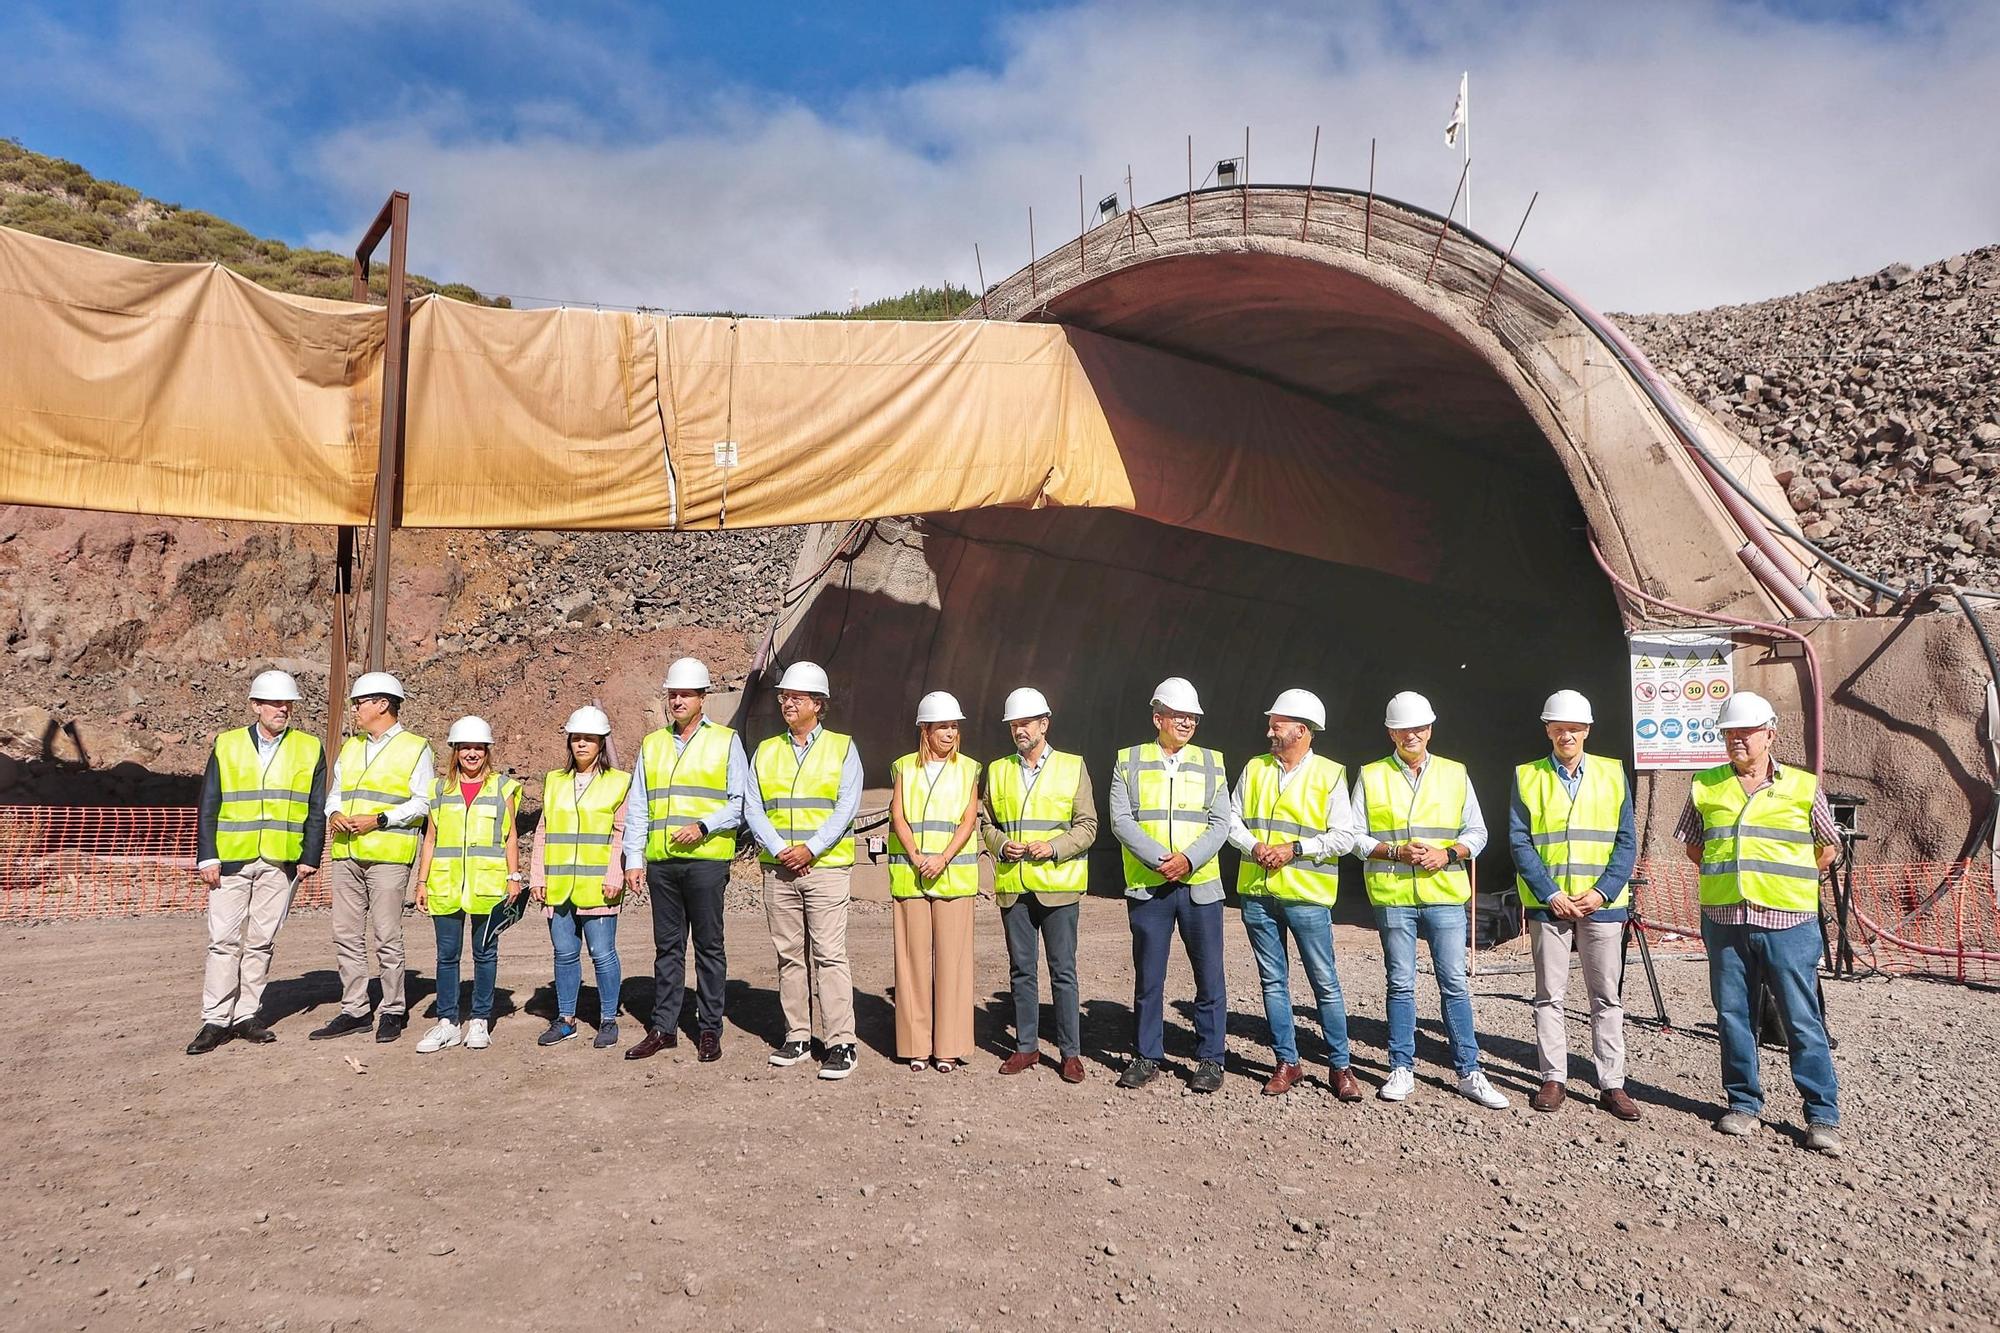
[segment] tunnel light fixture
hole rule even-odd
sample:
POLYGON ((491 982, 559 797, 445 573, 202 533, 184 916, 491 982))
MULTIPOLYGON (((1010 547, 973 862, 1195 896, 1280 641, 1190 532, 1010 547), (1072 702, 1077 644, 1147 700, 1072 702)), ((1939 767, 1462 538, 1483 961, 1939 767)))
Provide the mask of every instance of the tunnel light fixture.
POLYGON ((1236 186, 1239 182, 1240 158, 1226 158, 1216 161, 1214 174, 1218 187, 1227 188, 1236 186))
POLYGON ((1097 221, 1100 225, 1118 216, 1121 211, 1120 197, 1115 192, 1101 198, 1097 206, 1097 221))

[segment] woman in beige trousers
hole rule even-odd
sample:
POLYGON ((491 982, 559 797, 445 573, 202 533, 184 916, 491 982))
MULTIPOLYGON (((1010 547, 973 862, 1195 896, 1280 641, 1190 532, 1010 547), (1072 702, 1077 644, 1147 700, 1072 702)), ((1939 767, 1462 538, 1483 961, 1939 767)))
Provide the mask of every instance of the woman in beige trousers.
POLYGON ((918 705, 919 750, 894 762, 890 810, 890 870, 895 946, 895 1021, 898 1058, 908 1061, 912 1072, 932 1068, 945 1073, 964 1063, 973 1050, 973 923, 979 885, 978 849, 972 841, 977 826, 980 765, 958 751, 963 711, 950 693, 932 692, 918 705))

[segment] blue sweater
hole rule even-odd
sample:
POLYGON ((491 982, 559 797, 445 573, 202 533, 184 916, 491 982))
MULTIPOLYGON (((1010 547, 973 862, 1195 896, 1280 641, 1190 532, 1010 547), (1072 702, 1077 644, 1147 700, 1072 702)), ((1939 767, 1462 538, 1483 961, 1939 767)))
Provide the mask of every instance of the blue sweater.
MULTIPOLYGON (((1516 781, 1510 791, 1509 846, 1518 875, 1529 886, 1522 905, 1531 919, 1551 920, 1553 915, 1541 906, 1560 892, 1531 840, 1531 822, 1516 781)), ((1593 887, 1609 902, 1616 898, 1630 879, 1636 860, 1636 837, 1632 793, 1628 782, 1611 859, 1593 887)), ((1629 908, 1605 906, 1591 915, 1592 920, 1621 923, 1629 918, 1629 908)), ((1593 756, 1583 762, 1617 762, 1593 756)), ((1556 760, 1559 775, 1563 768, 1556 760)))

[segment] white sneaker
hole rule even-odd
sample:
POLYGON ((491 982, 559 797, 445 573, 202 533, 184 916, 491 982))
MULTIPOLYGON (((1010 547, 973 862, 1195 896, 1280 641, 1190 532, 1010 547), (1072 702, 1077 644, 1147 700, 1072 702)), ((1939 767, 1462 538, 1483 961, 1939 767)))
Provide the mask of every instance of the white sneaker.
POLYGON ((419 1042, 416 1049, 419 1054, 433 1053, 441 1049, 461 1044, 462 1038, 459 1026, 455 1023, 447 1021, 439 1021, 419 1042))
POLYGON ((1386 1082, 1377 1092, 1378 1099, 1390 1102, 1402 1102, 1410 1096, 1414 1089, 1414 1078, 1412 1070, 1407 1067, 1397 1067, 1392 1069, 1386 1082))
POLYGON ((465 1032, 464 1045, 469 1049, 479 1050, 487 1048, 490 1044, 490 1028, 487 1020, 475 1018, 469 1021, 465 1032))
POLYGON ((1498 1110, 1507 1109, 1511 1104, 1510 1099, 1492 1086, 1482 1071, 1476 1069, 1458 1081, 1457 1088, 1460 1094, 1489 1109, 1498 1110))

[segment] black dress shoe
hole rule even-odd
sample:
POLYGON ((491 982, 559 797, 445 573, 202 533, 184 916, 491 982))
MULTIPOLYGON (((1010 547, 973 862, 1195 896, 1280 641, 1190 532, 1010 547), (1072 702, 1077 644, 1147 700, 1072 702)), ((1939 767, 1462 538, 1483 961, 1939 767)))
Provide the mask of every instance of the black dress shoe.
POLYGON ((1117 1082, 1118 1087, 1126 1089, 1134 1089, 1144 1086, 1159 1074, 1160 1068, 1157 1062, 1145 1057, 1134 1057, 1122 1073, 1117 1082))
POLYGON ((722 1051, 719 1033, 703 1032, 698 1035, 698 1058, 700 1062, 713 1062, 721 1059, 722 1051))
POLYGON ((375 1034, 375 1038, 378 1043, 390 1043, 399 1039, 403 1034, 406 1024, 406 1017, 401 1014, 385 1014, 380 1015, 375 1034))
POLYGON ((278 1040, 276 1033, 253 1017, 233 1025, 233 1031, 237 1037, 255 1044, 268 1044, 278 1040))
POLYGON ((309 1040, 322 1040, 340 1037, 367 1030, 373 1025, 367 1015, 351 1015, 341 1012, 323 1026, 314 1030, 309 1033, 309 1040))
POLYGON ((187 1055, 201 1055, 213 1050, 228 1041, 233 1034, 229 1027, 216 1024, 204 1024, 186 1048, 187 1055))
POLYGON ((1189 1079, 1190 1090, 1200 1093, 1213 1093, 1221 1087, 1224 1076, 1223 1066, 1217 1061, 1201 1061, 1189 1079))

